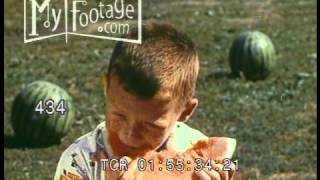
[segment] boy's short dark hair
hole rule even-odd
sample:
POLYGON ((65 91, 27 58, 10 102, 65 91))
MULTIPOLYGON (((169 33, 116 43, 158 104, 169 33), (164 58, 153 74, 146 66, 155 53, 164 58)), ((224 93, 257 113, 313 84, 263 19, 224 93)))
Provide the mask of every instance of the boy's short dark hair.
MULTIPOLYGON (((143 24, 142 29, 142 44, 137 44, 122 42, 117 42, 112 55, 108 69, 109 77, 115 75, 119 78, 127 92, 131 93, 136 96, 145 100, 153 98, 158 92, 162 92, 164 90, 170 93, 172 99, 177 99, 179 103, 184 103, 190 98, 195 95, 196 84, 199 68, 199 64, 198 55, 193 42, 185 34, 178 31, 170 25, 166 23, 162 23, 153 21, 150 21, 143 24)), ((128 35, 126 38, 136 38, 138 32, 136 27, 128 35)))

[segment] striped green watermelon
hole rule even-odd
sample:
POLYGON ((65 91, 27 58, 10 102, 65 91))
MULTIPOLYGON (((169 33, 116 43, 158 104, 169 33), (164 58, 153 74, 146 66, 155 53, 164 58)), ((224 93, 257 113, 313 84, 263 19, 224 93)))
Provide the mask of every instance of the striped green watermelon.
POLYGON ((249 31, 245 32, 242 32, 234 41, 230 50, 229 55, 229 61, 232 73, 235 76, 239 76, 242 71, 246 79, 255 81, 258 80, 262 80, 266 78, 270 73, 275 66, 276 58, 275 50, 273 44, 267 35, 261 32, 257 31, 249 31))
POLYGON ((75 112, 72 99, 64 89, 56 85, 46 81, 37 81, 27 85, 15 98, 13 104, 11 118, 12 125, 16 137, 22 141, 30 145, 45 145, 59 143, 61 138, 65 136, 74 121, 75 112), (41 115, 39 109, 42 99, 42 106, 41 115))

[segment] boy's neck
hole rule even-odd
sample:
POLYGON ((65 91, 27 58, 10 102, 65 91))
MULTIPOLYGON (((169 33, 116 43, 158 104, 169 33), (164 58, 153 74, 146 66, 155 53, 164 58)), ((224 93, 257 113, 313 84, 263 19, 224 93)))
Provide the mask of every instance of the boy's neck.
POLYGON ((168 150, 168 149, 172 150, 174 149, 173 146, 174 138, 174 134, 171 134, 165 141, 157 150, 156 148, 156 152, 159 152, 163 150, 168 150))
POLYGON ((167 144, 170 137, 168 137, 166 141, 157 149, 156 148, 156 152, 159 152, 163 150, 167 149, 167 144))

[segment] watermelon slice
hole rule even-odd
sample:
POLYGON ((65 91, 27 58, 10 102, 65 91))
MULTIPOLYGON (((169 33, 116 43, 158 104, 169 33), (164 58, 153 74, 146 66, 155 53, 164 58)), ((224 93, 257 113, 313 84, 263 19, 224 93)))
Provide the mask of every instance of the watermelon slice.
MULTIPOLYGON (((150 169, 150 165, 148 162, 148 166, 145 171, 141 171, 137 170, 136 173, 144 173, 143 179, 162 180, 196 180, 199 178, 194 173, 194 169, 197 165, 195 159, 196 158, 201 158, 205 164, 209 159, 213 164, 218 160, 221 164, 225 158, 231 158, 235 151, 236 145, 236 140, 232 138, 222 137, 211 137, 204 140, 200 140, 189 149, 182 153, 174 152, 169 150, 165 150, 160 152, 151 152, 146 154, 143 158, 147 161, 152 160, 154 163, 154 169, 152 170, 150 169), (171 171, 168 170, 166 164, 168 158, 173 159, 175 165, 178 159, 183 160, 184 170, 177 170, 176 167, 171 171)), ((138 159, 135 159, 132 163, 136 163, 138 159)))

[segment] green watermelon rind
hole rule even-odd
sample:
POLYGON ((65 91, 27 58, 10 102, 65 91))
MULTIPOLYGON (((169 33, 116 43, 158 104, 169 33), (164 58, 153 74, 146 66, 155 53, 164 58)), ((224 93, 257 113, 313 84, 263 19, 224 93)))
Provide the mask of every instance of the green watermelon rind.
POLYGON ((16 136, 29 142, 27 143, 42 144, 55 143, 60 142, 60 139, 65 136, 70 128, 74 121, 74 108, 73 101, 70 95, 64 90, 60 87, 56 85, 46 81, 36 81, 26 86, 16 97, 13 103, 12 110, 12 125, 16 136), (42 100, 48 99, 51 94, 51 99, 53 99, 55 104, 55 109, 57 108, 56 104, 58 103, 60 99, 64 99, 66 103, 68 108, 64 115, 61 115, 60 112, 54 112, 53 114, 49 115, 44 112, 42 115, 35 111, 35 108, 39 101, 42 100), (33 120, 32 122, 32 116, 36 116, 33 120))
POLYGON ((275 67, 276 55, 275 49, 273 44, 268 36, 261 32, 257 31, 247 31, 241 33, 234 41, 231 47, 229 54, 229 62, 232 74, 235 76, 239 76, 242 71, 246 79, 255 81, 258 80, 262 80, 268 77, 268 76, 275 67))

